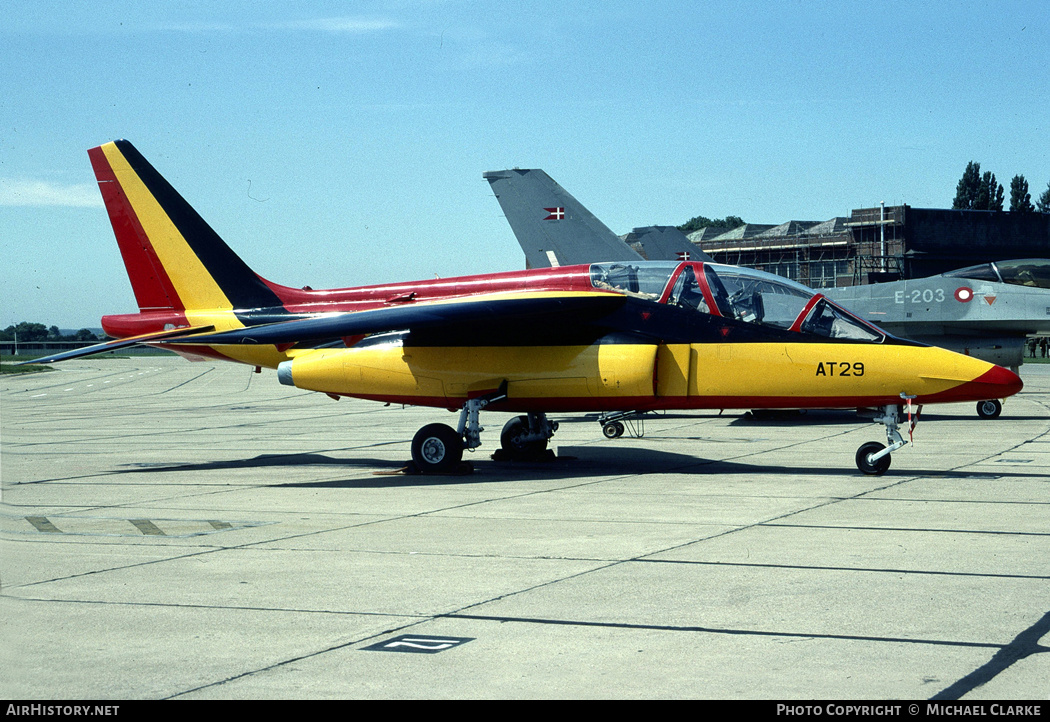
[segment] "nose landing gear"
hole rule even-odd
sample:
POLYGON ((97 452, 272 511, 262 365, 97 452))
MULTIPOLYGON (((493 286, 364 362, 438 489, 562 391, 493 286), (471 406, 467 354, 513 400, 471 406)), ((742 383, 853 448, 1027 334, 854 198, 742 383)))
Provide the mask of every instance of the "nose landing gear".
MULTIPOLYGON (((876 442, 867 442, 858 449, 855 459, 859 470, 864 474, 878 476, 884 474, 889 468, 891 461, 891 453, 910 443, 902 438, 899 430, 901 406, 894 404, 883 406, 882 414, 873 416, 873 421, 884 425, 886 429, 887 445, 876 442)), ((919 406, 913 418, 911 400, 916 397, 901 393, 901 397, 907 401, 907 413, 909 421, 909 437, 917 424, 922 407, 919 406)))

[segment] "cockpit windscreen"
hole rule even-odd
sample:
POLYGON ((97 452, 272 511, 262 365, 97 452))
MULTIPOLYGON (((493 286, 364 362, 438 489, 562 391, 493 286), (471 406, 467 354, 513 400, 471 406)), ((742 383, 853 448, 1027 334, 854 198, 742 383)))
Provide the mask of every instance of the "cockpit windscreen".
POLYGON ((1000 261, 965 268, 943 274, 946 277, 963 278, 973 280, 981 280, 1015 285, 1050 289, 1050 259, 1021 259, 1015 260, 1000 261))

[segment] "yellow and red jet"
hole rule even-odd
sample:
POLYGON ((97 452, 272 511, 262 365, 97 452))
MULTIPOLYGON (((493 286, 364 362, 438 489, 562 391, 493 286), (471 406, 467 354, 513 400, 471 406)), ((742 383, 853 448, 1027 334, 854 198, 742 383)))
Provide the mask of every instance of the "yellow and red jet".
POLYGON ((889 447, 873 441, 860 447, 855 458, 862 472, 881 475, 889 467, 891 452, 906 444, 898 430, 903 405, 1005 398, 1021 390, 1021 379, 1010 370, 953 352, 895 338, 800 284, 763 272, 704 262, 613 262, 334 290, 299 289, 278 285, 255 274, 129 142, 120 139, 88 151, 139 307, 139 313, 104 316, 102 326, 116 340, 37 361, 55 361, 140 343, 277 370, 279 382, 327 394, 460 410, 458 428, 436 423, 421 428, 412 442, 413 462, 424 472, 444 472, 459 463, 464 450, 480 446, 480 410, 520 412, 502 429, 501 444, 510 453, 544 450, 558 425, 547 418, 549 412, 606 412, 606 436, 623 433, 613 414, 629 411, 754 408, 878 408, 875 420, 885 425, 889 447))

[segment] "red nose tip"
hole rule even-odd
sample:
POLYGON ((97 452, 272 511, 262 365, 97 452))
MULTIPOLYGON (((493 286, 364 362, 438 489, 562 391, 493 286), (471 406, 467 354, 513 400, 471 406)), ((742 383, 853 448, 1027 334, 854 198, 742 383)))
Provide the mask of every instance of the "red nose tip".
POLYGON ((973 398, 978 400, 1009 397, 1019 392, 1023 389, 1023 383, 1016 373, 1000 366, 993 366, 990 370, 975 379, 963 385, 960 390, 973 398))

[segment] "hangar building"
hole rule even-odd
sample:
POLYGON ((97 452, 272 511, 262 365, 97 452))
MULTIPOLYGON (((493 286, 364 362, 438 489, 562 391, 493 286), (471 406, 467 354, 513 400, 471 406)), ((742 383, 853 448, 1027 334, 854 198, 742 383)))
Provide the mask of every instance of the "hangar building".
POLYGON ((929 276, 976 264, 1009 259, 1050 257, 1050 214, 915 208, 907 205, 854 209, 849 217, 838 217, 825 221, 791 221, 778 225, 746 224, 729 231, 707 228, 689 234, 690 240, 719 262, 745 266, 776 273, 815 288, 840 287, 929 276))

